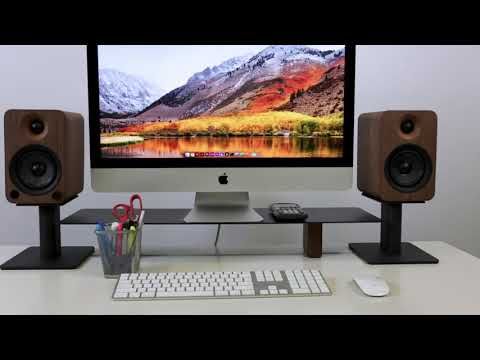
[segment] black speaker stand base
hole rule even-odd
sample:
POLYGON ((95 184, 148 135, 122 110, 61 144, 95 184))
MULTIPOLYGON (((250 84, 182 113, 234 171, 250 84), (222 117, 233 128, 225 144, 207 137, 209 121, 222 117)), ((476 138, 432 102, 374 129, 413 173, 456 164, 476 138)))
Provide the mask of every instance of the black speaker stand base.
POLYGON ((349 244, 349 248, 360 258, 367 263, 371 265, 381 265, 404 264, 436 264, 440 261, 411 243, 406 242, 400 244, 400 252, 398 253, 390 254, 382 250, 379 243, 353 243, 349 244))
POLYGON ((42 257, 40 253, 40 247, 30 247, 26 249, 0 266, 0 269, 5 270, 50 270, 73 269, 78 268, 88 257, 92 255, 94 251, 94 247, 86 246, 66 246, 61 248, 61 252, 60 256, 49 258, 42 257))
POLYGON ((61 246, 60 211, 60 205, 57 204, 53 205, 39 205, 39 215, 40 247, 29 247, 17 255, 0 266, 1 270, 50 270, 73 269, 78 268, 94 251, 94 247, 90 246, 61 246))

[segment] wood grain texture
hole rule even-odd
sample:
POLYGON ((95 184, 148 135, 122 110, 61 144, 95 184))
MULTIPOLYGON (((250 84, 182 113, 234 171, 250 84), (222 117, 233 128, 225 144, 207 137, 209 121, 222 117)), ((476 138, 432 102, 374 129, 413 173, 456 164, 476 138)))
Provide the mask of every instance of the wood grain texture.
POLYGON ((358 125, 357 185, 359 190, 382 201, 391 202, 412 202, 427 201, 433 198, 435 191, 435 185, 437 134, 437 115, 432 111, 386 111, 382 112, 360 114, 358 125), (388 157, 396 148, 406 144, 417 145, 426 151, 432 162, 432 174, 426 185, 414 192, 401 192, 391 186, 385 175, 385 164, 388 157), (400 125, 406 117, 413 119, 415 126, 415 130, 409 134, 402 133, 400 125))
POLYGON ((27 204, 60 204, 73 197, 84 189, 84 120, 80 114, 53 110, 8 110, 5 114, 4 124, 5 148, 5 188, 7 200, 18 205, 27 204), (28 145, 43 145, 52 151, 57 157, 61 165, 61 176, 56 187, 47 193, 40 195, 32 195, 26 194, 17 189, 10 177, 9 169, 12 159, 18 151, 28 145), (34 134, 28 129, 33 118, 40 119, 45 125, 45 130, 39 135, 34 134), (10 193, 13 189, 19 191, 20 195, 17 199, 12 198, 10 193), (58 193, 62 195, 53 199, 53 193, 58 193))
POLYGON ((322 235, 323 228, 323 224, 305 224, 303 227, 303 240, 304 256, 311 258, 321 258, 323 251, 323 233, 322 235))

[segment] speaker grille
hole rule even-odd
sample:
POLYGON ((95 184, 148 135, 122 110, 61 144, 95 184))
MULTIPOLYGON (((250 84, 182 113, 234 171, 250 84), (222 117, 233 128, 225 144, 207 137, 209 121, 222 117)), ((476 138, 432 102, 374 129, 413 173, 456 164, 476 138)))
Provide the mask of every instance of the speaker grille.
POLYGON ((397 147, 388 157, 385 164, 385 174, 391 186, 397 190, 404 193, 408 193, 417 191, 424 187, 429 180, 432 174, 432 160, 426 151, 422 148, 416 145, 410 144, 397 147))
POLYGON ((47 147, 40 145, 30 145, 23 148, 14 155, 10 164, 10 176, 12 181, 19 190, 24 193, 30 195, 41 195, 52 191, 59 182, 61 175, 61 167, 60 162, 56 155, 47 147))

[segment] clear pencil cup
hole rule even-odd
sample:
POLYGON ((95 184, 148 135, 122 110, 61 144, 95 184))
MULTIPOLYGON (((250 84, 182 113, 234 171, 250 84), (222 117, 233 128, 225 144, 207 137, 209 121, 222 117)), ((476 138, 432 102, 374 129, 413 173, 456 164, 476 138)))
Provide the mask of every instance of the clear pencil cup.
POLYGON ((139 269, 141 253, 142 225, 135 230, 125 229, 121 231, 115 230, 111 230, 111 224, 106 224, 105 230, 99 231, 95 230, 105 278, 117 278, 124 273, 137 273, 139 269))

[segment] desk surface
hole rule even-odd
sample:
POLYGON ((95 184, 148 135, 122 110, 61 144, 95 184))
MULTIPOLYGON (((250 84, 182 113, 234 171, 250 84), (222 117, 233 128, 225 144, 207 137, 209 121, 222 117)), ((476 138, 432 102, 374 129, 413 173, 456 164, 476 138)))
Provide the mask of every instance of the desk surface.
MULTIPOLYGON (((320 270, 333 291, 333 296, 299 298, 178 300, 115 302, 110 299, 116 280, 104 279, 99 256, 91 257, 80 269, 67 271, 0 271, 0 314, 7 314, 360 314, 480 314, 480 259, 442 242, 419 242, 415 244, 439 259, 441 263, 434 265, 391 265, 369 266, 347 250, 343 253, 325 254, 321 259, 311 259, 300 256, 238 256, 142 257, 141 270, 145 272, 186 271, 235 271, 265 269, 316 268, 320 270), (368 298, 358 290, 351 277, 358 274, 377 274, 383 276, 390 285, 391 293, 387 298, 368 298)), ((24 247, 2 246, 0 250, 0 263, 21 251, 24 247)))

